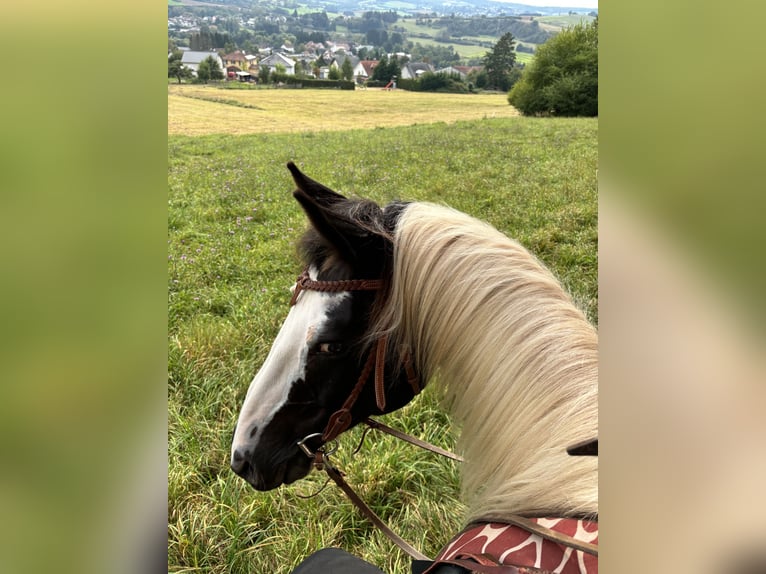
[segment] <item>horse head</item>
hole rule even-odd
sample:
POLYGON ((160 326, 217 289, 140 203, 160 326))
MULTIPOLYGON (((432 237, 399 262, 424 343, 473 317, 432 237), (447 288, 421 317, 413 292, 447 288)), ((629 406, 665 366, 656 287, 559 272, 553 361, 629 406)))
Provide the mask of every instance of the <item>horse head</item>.
POLYGON ((300 242, 306 269, 293 288, 293 300, 287 316, 263 364, 251 383, 237 421, 231 451, 231 468, 257 490, 269 490, 302 478, 311 470, 311 452, 338 434, 372 415, 394 411, 409 402, 419 389, 411 367, 403 368, 399 349, 386 348, 385 339, 377 339, 369 333, 377 311, 385 300, 393 253, 393 231, 404 204, 392 204, 382 209, 372 201, 350 199, 305 176, 292 162, 287 165, 298 188, 292 193, 307 215, 311 225, 300 242))

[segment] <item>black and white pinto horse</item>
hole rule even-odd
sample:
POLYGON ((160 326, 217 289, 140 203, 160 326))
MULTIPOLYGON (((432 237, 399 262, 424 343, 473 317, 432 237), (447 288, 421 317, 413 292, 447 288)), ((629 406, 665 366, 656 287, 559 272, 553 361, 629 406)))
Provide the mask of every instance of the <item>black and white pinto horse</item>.
POLYGON ((463 429, 458 443, 464 460, 461 485, 470 527, 445 547, 438 559, 442 563, 471 559, 479 571, 510 571, 595 572, 598 553, 565 544, 546 534, 554 531, 596 548, 598 505, 597 457, 567 455, 567 447, 597 437, 597 333, 555 278, 528 250, 487 224, 453 209, 426 203, 393 203, 381 208, 372 201, 349 199, 310 179, 292 163, 287 164, 298 188, 293 193, 312 223, 300 245, 307 268, 294 287, 291 309, 266 359, 249 388, 237 422, 231 452, 231 468, 257 490, 269 490, 305 477, 316 460, 306 455, 322 451, 322 444, 372 415, 391 412, 407 404, 436 372, 452 417, 463 429))

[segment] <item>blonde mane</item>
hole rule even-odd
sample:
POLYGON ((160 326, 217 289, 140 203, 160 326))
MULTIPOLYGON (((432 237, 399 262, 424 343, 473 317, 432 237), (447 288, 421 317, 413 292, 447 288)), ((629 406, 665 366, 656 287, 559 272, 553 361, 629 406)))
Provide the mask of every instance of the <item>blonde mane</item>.
POLYGON ((373 330, 390 334, 391 342, 411 347, 423 378, 432 376, 444 390, 445 404, 463 430, 458 443, 465 459, 462 481, 463 497, 468 506, 468 520, 514 514, 533 516, 597 515, 598 511, 597 458, 568 456, 566 447, 597 436, 597 333, 551 273, 527 250, 492 227, 458 211, 430 204, 412 203, 402 213, 395 233, 393 273, 389 298, 373 330))

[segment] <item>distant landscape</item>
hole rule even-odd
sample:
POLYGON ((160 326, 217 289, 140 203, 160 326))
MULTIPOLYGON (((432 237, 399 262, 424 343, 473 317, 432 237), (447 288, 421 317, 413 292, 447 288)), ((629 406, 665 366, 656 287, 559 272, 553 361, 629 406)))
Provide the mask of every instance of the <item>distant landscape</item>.
POLYGON ((531 61, 538 46, 566 27, 592 21, 598 12, 591 8, 543 7, 490 0, 443 2, 436 0, 365 0, 361 2, 318 0, 252 2, 248 0, 216 0, 209 2, 197 0, 168 0, 168 29, 169 49, 190 47, 191 35, 202 30, 220 34, 222 45, 213 47, 224 52, 239 50, 257 54, 259 49, 276 48, 286 42, 294 46, 296 54, 304 52, 308 40, 348 45, 351 54, 356 55, 360 48, 365 48, 366 53, 406 53, 412 61, 431 62, 437 68, 452 65, 476 66, 504 33, 511 32, 516 42, 516 61, 522 65, 531 61), (374 24, 362 16, 374 12, 385 14, 374 24))
MULTIPOLYGON (((258 7, 264 7, 268 10, 283 9, 287 10, 304 9, 311 11, 324 11, 330 14, 360 13, 367 11, 393 11, 403 14, 417 15, 427 13, 433 13, 447 15, 477 16, 506 15, 556 15, 571 11, 584 14, 591 12, 593 8, 582 7, 578 8, 550 6, 541 6, 496 0, 448 0, 444 1, 414 0, 410 1, 394 0, 308 0, 299 1, 286 0, 258 2, 258 7)), ((203 5, 236 7, 242 9, 254 8, 252 0, 213 0, 206 2, 199 0, 168 0, 168 5, 203 5)))

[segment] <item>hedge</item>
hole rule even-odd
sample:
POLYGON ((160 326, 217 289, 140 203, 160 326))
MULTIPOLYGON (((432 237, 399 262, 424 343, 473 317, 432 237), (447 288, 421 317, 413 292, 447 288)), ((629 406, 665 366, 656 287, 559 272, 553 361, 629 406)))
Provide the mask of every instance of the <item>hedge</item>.
POLYGON ((309 79, 292 77, 288 77, 286 83, 295 87, 310 88, 332 88, 346 90, 355 90, 355 82, 351 81, 341 80, 317 79, 309 79))

